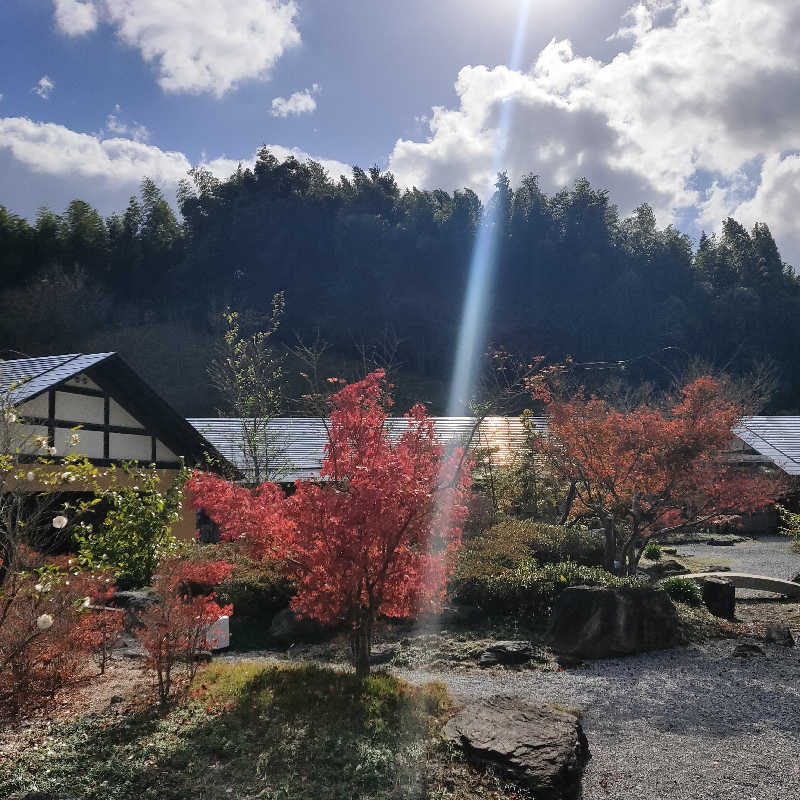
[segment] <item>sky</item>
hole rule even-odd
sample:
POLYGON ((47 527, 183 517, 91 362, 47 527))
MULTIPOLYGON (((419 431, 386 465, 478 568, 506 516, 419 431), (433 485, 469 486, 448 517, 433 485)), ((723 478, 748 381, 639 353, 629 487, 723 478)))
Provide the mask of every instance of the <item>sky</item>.
POLYGON ((0 0, 0 204, 32 220, 42 204, 58 212, 78 196, 107 214, 122 210, 144 176, 153 178, 173 202, 177 182, 199 163, 224 178, 265 144, 278 156, 313 157, 336 178, 355 164, 392 170, 400 186, 454 190, 467 186, 488 197, 497 167, 497 129, 504 107, 514 106, 501 165, 514 183, 528 173, 539 174, 542 187, 552 193, 582 176, 606 191, 624 215, 644 201, 655 209, 660 225, 674 224, 692 236, 717 229, 728 214, 748 225, 767 221, 787 262, 800 265, 800 70, 800 2, 788 0, 529 0, 529 14, 522 14, 523 0, 93 0, 0 0), (514 38, 521 44, 518 61, 510 63, 514 38))

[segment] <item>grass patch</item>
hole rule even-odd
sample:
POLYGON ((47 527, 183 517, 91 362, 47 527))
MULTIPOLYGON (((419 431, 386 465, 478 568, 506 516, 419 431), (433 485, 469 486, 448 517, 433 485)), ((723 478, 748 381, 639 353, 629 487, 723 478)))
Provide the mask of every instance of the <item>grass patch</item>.
POLYGON ((735 622, 727 620, 714 616, 704 606, 695 606, 679 601, 674 603, 684 628, 688 641, 696 643, 702 643, 710 639, 731 638, 738 637, 740 633, 735 622))
POLYGON ((267 800, 422 798, 453 800, 482 797, 498 787, 490 776, 478 776, 440 742, 439 729, 451 706, 443 684, 414 687, 382 672, 361 682, 352 674, 312 666, 288 667, 247 664, 211 666, 198 675, 191 701, 161 718, 149 709, 120 714, 110 711, 55 725, 34 744, 21 742, 19 753, 0 765, 0 797, 24 796, 28 792, 65 792, 91 800, 113 797, 117 800, 243 798, 267 800))

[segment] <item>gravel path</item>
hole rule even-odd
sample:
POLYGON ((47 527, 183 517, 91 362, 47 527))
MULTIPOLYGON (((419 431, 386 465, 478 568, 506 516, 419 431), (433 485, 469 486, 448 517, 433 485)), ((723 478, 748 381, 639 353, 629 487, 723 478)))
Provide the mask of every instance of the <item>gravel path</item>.
MULTIPOLYGON (((724 547, 702 544, 680 545, 677 549, 679 556, 693 556, 699 559, 723 562, 735 572, 744 572, 790 580, 800 572, 800 553, 793 552, 790 539, 785 536, 769 536, 747 541, 724 547)), ((766 597, 772 594, 753 590, 737 589, 737 597, 766 597)))
POLYGON ((443 681, 460 703, 494 694, 510 694, 584 709, 583 722, 593 757, 585 775, 584 798, 611 800, 794 800, 800 796, 800 650, 766 646, 768 656, 741 660, 730 655, 737 642, 727 640, 704 645, 626 658, 591 662, 579 669, 556 673, 396 671, 398 675, 412 682, 443 681))

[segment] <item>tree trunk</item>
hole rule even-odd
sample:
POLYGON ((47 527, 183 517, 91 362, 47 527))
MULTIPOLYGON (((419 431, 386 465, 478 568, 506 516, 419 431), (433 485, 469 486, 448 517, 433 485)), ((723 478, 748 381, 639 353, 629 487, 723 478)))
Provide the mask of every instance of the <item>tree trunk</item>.
POLYGON ((356 675, 360 678, 364 678, 368 676, 370 672, 371 628, 371 620, 361 616, 357 622, 352 635, 351 645, 353 656, 353 662, 356 669, 356 675))
POLYGON ((560 520, 561 525, 565 524, 569 516, 576 494, 576 485, 575 481, 571 481, 568 494, 564 501, 561 519, 560 520))
POLYGON ((362 628, 358 634, 358 648, 356 668, 357 677, 364 678, 369 675, 370 669, 370 638, 365 628, 362 628))
POLYGON ((605 565, 607 570, 611 572, 616 572, 615 566, 616 554, 616 539, 614 525, 612 520, 607 520, 605 527, 605 565))

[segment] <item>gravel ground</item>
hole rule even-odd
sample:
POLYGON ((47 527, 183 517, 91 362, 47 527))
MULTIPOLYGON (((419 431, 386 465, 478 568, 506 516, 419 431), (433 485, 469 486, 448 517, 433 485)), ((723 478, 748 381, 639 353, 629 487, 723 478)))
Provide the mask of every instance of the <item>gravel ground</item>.
MULTIPOLYGON (((723 562, 735 572, 744 572, 790 580, 800 572, 800 554, 792 551, 791 540, 784 536, 771 536, 750 540, 725 547, 702 544, 682 545, 677 548, 678 555, 694 557, 704 560, 723 562)), ((756 590, 736 589, 737 597, 765 597, 774 595, 756 590)))
POLYGON ((411 682, 444 681, 456 701, 463 702, 496 694, 509 694, 584 709, 583 723, 592 754, 584 780, 584 798, 615 800, 795 800, 800 796, 800 651, 766 645, 767 656, 743 659, 730 656, 737 642, 728 640, 616 660, 593 661, 578 669, 553 673, 395 671, 411 682))

